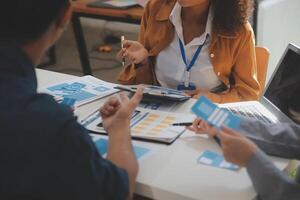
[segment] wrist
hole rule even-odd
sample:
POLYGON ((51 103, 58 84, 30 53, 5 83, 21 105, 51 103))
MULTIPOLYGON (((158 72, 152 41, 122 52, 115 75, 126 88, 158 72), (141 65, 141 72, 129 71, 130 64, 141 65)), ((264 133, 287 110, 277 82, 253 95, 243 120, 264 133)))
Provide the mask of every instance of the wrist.
POLYGON ((131 139, 130 128, 129 126, 125 127, 127 128, 121 127, 118 129, 110 129, 110 132, 108 133, 109 139, 109 146, 112 147, 119 149, 128 149, 131 144, 131 139))
POLYGON ((245 163, 245 166, 246 168, 255 166, 257 164, 257 160, 259 160, 263 157, 264 153, 261 150, 257 149, 257 151, 249 156, 245 163))
POLYGON ((113 124, 109 127, 107 127, 107 131, 110 136, 122 134, 123 135, 125 133, 130 132, 130 119, 124 119, 120 120, 115 120, 113 124))
POLYGON ((148 58, 149 57, 146 58, 139 63, 135 64, 135 68, 137 69, 143 66, 148 65, 148 61, 149 63, 148 58))
POLYGON ((147 65, 148 63, 149 54, 147 50, 147 49, 144 48, 143 50, 142 57, 143 57, 145 58, 141 60, 138 64, 139 65, 147 65))
POLYGON ((245 164, 244 165, 246 166, 252 158, 256 156, 259 152, 258 153, 258 148, 255 148, 253 147, 249 149, 248 154, 245 160, 245 164))
POLYGON ((143 65, 147 65, 149 61, 148 58, 149 58, 147 54, 147 57, 138 64, 143 65))

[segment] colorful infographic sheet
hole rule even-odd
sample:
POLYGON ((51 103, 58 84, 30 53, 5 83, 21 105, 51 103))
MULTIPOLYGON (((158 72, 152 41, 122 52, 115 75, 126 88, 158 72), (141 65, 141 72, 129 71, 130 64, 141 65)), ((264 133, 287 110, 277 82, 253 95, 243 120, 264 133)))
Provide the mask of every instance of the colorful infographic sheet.
POLYGON ((120 90, 114 89, 115 85, 116 84, 109 83, 98 79, 92 76, 84 76, 72 80, 57 84, 44 88, 39 92, 44 92, 50 94, 54 96, 56 100, 61 101, 66 98, 75 100, 75 106, 79 106, 87 103, 99 98, 102 98, 111 94, 118 92, 120 90))
POLYGON ((241 119, 237 116, 232 114, 228 111, 222 108, 220 108, 215 104, 202 95, 194 105, 193 104, 192 110, 196 115, 209 123, 217 128, 221 128, 223 125, 233 129, 238 129, 241 119))
POLYGON ((234 171, 239 169, 239 166, 233 164, 226 161, 225 160, 223 156, 217 153, 207 150, 205 150, 199 157, 197 161, 202 164, 214 167, 227 169, 230 170, 234 171))
MULTIPOLYGON (((154 144, 143 142, 137 141, 133 141, 133 148, 135 155, 139 162, 146 158, 161 150, 162 146, 152 145, 154 144)), ((98 151, 101 155, 102 157, 106 157, 107 156, 108 146, 108 136, 102 135, 90 134, 93 140, 98 151)))
MULTIPOLYGON (((108 139, 103 138, 99 138, 101 139, 98 139, 94 141, 97 148, 97 149, 102 156, 105 157, 107 153, 108 149, 108 139)), ((150 151, 150 149, 139 146, 135 146, 137 145, 133 146, 134 152, 136 156, 137 159, 139 159, 141 158, 150 151)))

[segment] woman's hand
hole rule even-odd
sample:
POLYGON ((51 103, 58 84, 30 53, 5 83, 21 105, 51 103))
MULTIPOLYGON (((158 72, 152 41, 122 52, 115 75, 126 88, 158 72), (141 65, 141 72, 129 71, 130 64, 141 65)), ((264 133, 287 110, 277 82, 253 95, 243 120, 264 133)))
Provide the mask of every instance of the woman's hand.
POLYGON ((193 98, 198 98, 200 95, 202 90, 199 88, 194 89, 196 90, 186 90, 185 93, 189 96, 193 98))
POLYGON ((121 59, 124 57, 128 58, 132 63, 137 64, 143 64, 147 62, 149 54, 148 52, 142 44, 136 41, 124 40, 123 43, 123 48, 117 55, 118 58, 121 59))
POLYGON ((197 134, 206 134, 212 137, 216 136, 218 130, 211 126, 206 122, 203 120, 199 118, 198 118, 196 119, 195 119, 192 126, 188 127, 187 128, 187 129, 192 131, 196 133, 197 134))
POLYGON ((116 96, 109 99, 100 110, 101 115, 103 120, 103 126, 106 131, 110 134, 113 132, 118 132, 121 130, 125 130, 129 128, 129 127, 131 116, 133 112, 140 102, 142 98, 143 94, 143 88, 138 88, 138 89, 134 96, 129 100, 129 99, 125 93, 121 93, 119 98, 116 97, 116 96))

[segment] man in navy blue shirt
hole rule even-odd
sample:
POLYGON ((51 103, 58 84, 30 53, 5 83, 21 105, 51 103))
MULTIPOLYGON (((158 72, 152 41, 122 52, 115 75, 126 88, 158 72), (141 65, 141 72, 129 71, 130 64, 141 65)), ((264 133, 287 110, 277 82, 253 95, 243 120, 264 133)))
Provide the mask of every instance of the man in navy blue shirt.
POLYGON ((101 158, 95 146, 87 132, 76 120, 69 108, 56 103, 51 96, 37 93, 37 83, 34 65, 37 65, 48 48, 54 44, 61 34, 68 23, 72 12, 69 0, 15 0, 1 2, 0 11, 0 91, 1 95, 0 102, 0 199, 56 199, 73 200, 86 199, 90 200, 109 199, 129 199, 133 192, 138 169, 138 164, 132 149, 129 124, 131 114, 139 102, 142 96, 141 89, 130 101, 125 95, 121 95, 121 102, 116 98, 112 98, 102 107, 101 111, 104 126, 109 134, 109 145, 107 159, 101 158))

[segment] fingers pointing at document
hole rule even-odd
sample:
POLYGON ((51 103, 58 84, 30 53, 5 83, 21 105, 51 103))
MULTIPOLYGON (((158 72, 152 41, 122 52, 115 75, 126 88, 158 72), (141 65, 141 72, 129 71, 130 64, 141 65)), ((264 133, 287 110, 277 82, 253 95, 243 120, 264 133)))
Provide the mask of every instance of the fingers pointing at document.
POLYGON ((105 129, 109 132, 114 127, 119 127, 122 125, 127 126, 129 123, 132 114, 135 109, 138 105, 142 98, 144 89, 140 86, 134 96, 130 99, 128 97, 125 93, 121 93, 119 98, 116 96, 112 97, 101 107, 100 112, 103 119, 103 125, 105 129))
POLYGON ((130 120, 133 112, 138 105, 142 98, 143 94, 143 88, 138 88, 138 89, 134 96, 130 100, 125 93, 122 93, 118 96, 111 97, 102 107, 100 111, 102 118, 103 127, 107 132, 109 137, 109 141, 107 155, 107 159, 109 160, 121 168, 125 169, 127 171, 130 185, 129 190, 129 199, 131 199, 135 186, 135 181, 137 176, 138 168, 138 163, 134 153, 131 140, 130 129, 130 120))

